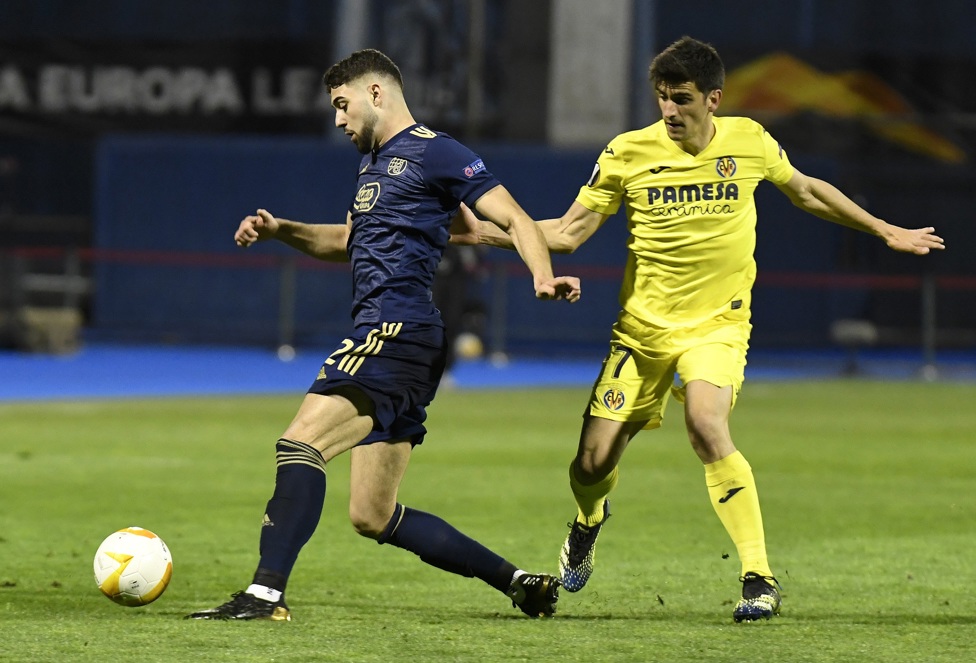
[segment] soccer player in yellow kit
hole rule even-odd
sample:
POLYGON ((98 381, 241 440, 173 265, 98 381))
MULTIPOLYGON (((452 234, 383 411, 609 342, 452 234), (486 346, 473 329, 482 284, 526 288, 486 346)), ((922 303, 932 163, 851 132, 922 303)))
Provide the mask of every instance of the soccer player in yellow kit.
MULTIPOLYGON (((824 219, 879 236, 893 250, 922 255, 944 246, 932 227, 908 230, 877 219, 827 182, 806 176, 791 165, 782 147, 756 121, 741 117, 714 117, 722 97, 724 67, 718 53, 709 45, 685 36, 658 55, 650 66, 650 81, 656 93, 663 119, 647 127, 619 135, 603 150, 589 180, 563 217, 539 222, 551 251, 572 253, 623 205, 629 227, 628 260, 620 294, 621 311, 613 327, 610 348, 585 412, 577 454, 570 465, 569 478, 579 511, 558 559, 564 589, 580 591, 592 574, 597 536, 610 514, 608 495, 618 481, 618 464, 630 440, 641 430, 660 427, 670 393, 684 403, 685 422, 691 445, 703 463, 708 494, 718 516, 736 546, 741 565, 742 596, 732 611, 735 622, 767 619, 780 611, 778 584, 768 563, 758 494, 751 467, 730 438, 728 420, 743 381, 750 330, 751 289, 757 272, 754 258, 756 219, 754 191, 761 180, 770 180, 799 207, 824 219)), ((511 239, 470 215, 466 232, 452 241, 512 248, 511 239)))

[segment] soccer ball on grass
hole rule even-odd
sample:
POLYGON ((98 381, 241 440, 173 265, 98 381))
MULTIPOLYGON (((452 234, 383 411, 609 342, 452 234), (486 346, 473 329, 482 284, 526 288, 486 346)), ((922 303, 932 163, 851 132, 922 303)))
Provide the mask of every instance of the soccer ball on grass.
POLYGON ((172 558, 169 550, 160 537, 148 530, 137 527, 129 527, 113 533, 102 542, 94 557, 94 572, 96 583, 103 594, 113 601, 123 606, 132 607, 145 605, 159 598, 169 584, 172 573, 172 558))

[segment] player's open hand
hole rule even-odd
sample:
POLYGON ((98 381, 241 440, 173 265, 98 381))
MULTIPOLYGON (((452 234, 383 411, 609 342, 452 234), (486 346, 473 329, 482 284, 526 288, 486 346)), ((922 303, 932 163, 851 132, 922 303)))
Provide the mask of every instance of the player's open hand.
POLYGON ((577 277, 565 276, 560 276, 536 285, 536 296, 538 299, 555 300, 560 300, 564 299, 573 304, 580 299, 581 294, 580 279, 577 277))
POLYGON ((919 255, 926 255, 932 250, 941 250, 945 248, 944 239, 934 234, 934 227, 929 227, 917 229, 909 229, 893 226, 891 232, 885 239, 888 246, 894 250, 919 255))
POLYGON ((272 238, 277 233, 279 226, 278 220, 266 210, 258 209, 255 215, 249 215, 242 220, 237 231, 234 236, 235 241, 238 246, 245 248, 259 241, 263 241, 272 238))

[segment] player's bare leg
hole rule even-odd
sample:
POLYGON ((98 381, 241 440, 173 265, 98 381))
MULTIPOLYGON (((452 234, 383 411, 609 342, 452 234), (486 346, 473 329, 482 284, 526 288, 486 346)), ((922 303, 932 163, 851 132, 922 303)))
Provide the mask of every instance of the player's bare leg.
POLYGON ((350 454, 350 491, 349 514, 350 520, 357 534, 377 540, 386 528, 396 509, 398 490, 411 458, 411 445, 408 440, 381 442, 355 447, 350 454))

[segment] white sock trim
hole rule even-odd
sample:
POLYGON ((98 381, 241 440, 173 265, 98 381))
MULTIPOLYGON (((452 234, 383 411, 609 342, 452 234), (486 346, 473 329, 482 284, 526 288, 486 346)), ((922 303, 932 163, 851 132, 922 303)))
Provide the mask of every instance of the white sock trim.
POLYGON ((265 586, 255 584, 251 584, 244 592, 257 598, 274 603, 276 603, 281 599, 282 592, 265 586))

